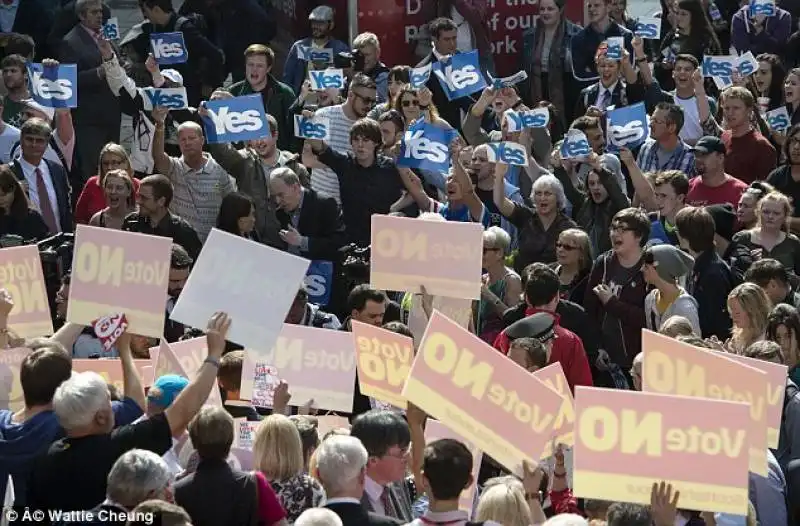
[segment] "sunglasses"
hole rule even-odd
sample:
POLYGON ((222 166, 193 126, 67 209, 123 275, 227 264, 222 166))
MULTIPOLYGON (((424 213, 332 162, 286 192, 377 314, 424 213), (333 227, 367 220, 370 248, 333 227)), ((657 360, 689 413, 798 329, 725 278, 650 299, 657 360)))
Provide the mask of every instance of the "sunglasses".
POLYGON ((402 101, 402 106, 404 107, 408 107, 412 106, 419 107, 420 105, 418 100, 409 100, 407 99, 402 101))
POLYGON ((576 246, 574 246, 559 242, 556 243, 556 248, 561 248, 565 250, 570 251, 576 250, 579 248, 576 246))

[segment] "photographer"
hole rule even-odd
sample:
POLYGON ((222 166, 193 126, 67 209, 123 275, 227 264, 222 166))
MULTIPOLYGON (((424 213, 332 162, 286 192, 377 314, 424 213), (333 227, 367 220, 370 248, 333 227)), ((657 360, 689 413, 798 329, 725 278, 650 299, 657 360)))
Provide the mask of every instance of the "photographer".
POLYGON ((380 61, 380 44, 377 36, 373 33, 360 33, 353 41, 352 62, 352 68, 354 72, 359 72, 363 73, 374 80, 377 86, 377 96, 379 104, 388 100, 388 80, 389 68, 380 61))

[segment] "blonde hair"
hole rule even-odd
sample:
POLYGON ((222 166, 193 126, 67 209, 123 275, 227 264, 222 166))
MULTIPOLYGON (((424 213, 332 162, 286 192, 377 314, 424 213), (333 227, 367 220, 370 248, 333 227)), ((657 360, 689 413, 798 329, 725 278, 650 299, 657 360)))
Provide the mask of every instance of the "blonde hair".
POLYGON ((589 270, 591 268, 593 261, 590 238, 586 232, 578 228, 570 228, 561 232, 558 237, 559 242, 562 238, 572 240, 578 245, 579 253, 579 266, 581 271, 589 270))
POLYGON ((759 339, 765 334, 768 323, 768 319, 772 306, 769 298, 761 287, 753 283, 745 282, 734 288, 727 297, 728 309, 731 300, 735 299, 739 304, 742 310, 747 313, 751 326, 747 328, 734 327, 732 332, 734 340, 738 340, 742 344, 742 348, 737 350, 740 354, 750 344, 759 339))
POLYGON ((677 315, 674 315, 664 320, 658 332, 663 335, 667 336, 671 338, 676 338, 680 336, 696 336, 691 322, 685 317, 677 315))
POLYGON ((253 444, 254 466, 265 475, 268 480, 285 480, 302 473, 304 469, 303 462, 303 451, 301 438, 299 432, 293 422, 286 416, 274 414, 264 419, 257 429, 253 444))
POLYGON ((376 48, 376 49, 380 49, 379 39, 374 33, 366 32, 357 35, 353 41, 353 48, 359 50, 366 46, 370 45, 376 48))
POLYGON ((790 199, 784 194, 778 191, 771 191, 758 200, 756 207, 756 215, 757 227, 761 228, 761 223, 762 211, 764 203, 768 201, 775 202, 782 206, 785 217, 784 225, 782 226, 782 230, 785 230, 788 234, 789 228, 788 223, 789 219, 792 215, 793 208, 790 199))
POLYGON ((103 170, 102 162, 105 155, 109 154, 117 156, 121 158, 126 166, 123 168, 118 168, 125 170, 131 180, 134 176, 134 173, 129 155, 123 146, 109 141, 100 151, 98 158, 98 170, 99 186, 102 188, 104 184, 105 174, 103 170))
POLYGON ((106 172, 102 179, 100 186, 105 191, 105 185, 109 176, 120 178, 125 184, 129 192, 129 195, 126 201, 129 207, 133 206, 135 202, 135 193, 132 179, 127 170, 121 169, 113 169, 106 172))
POLYGON ((492 486, 485 490, 479 500, 476 515, 476 522, 494 521, 506 526, 528 526, 532 524, 532 518, 529 506, 525 500, 524 492, 515 485, 501 483, 492 486))

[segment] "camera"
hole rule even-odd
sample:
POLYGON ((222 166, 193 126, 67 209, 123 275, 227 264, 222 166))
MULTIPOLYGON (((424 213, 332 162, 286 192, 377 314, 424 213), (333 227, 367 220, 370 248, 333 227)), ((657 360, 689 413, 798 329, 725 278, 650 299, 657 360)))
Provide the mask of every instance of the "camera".
POLYGON ((350 68, 355 72, 364 72, 365 58, 361 52, 357 49, 354 49, 349 52, 342 52, 337 54, 334 58, 334 68, 350 68))

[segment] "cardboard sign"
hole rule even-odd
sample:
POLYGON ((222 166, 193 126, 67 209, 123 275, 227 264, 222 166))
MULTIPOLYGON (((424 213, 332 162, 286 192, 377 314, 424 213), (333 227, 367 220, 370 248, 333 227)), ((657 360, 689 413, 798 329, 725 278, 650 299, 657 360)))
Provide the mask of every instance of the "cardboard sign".
POLYGON ((7 409, 13 412, 18 411, 25 408, 24 397, 20 381, 20 367, 26 356, 33 351, 27 348, 6 349, 0 352, 0 409, 7 409))
POLYGON ((565 135, 560 148, 560 155, 562 159, 585 159, 592 151, 591 147, 585 134, 581 131, 577 129, 569 129, 565 135))
POLYGON ((548 108, 538 108, 524 112, 520 112, 510 109, 505 111, 504 115, 506 119, 507 127, 507 131, 510 133, 521 131, 526 128, 545 128, 549 126, 550 118, 550 114, 548 108))
POLYGON ((296 137, 309 139, 324 140, 326 141, 330 139, 330 119, 324 117, 308 118, 301 115, 294 115, 294 133, 296 137))
POLYGON ((406 409, 406 402, 401 393, 415 355, 413 339, 394 332, 371 325, 352 321, 352 333, 358 359, 357 364, 358 377, 361 393, 399 408, 406 409))
POLYGON ((184 109, 189 107, 186 88, 161 88, 147 87, 141 89, 142 95, 143 109, 150 112, 154 107, 158 106, 174 110, 184 109))
POLYGON ((250 398, 250 402, 254 407, 271 408, 274 406, 274 394, 281 381, 277 368, 273 365, 257 364, 253 374, 253 389, 250 398))
POLYGON ((634 150, 645 142, 649 135, 648 115, 644 103, 638 103, 631 105, 613 109, 607 113, 608 125, 608 147, 609 151, 619 152, 621 147, 634 150))
POLYGON ((171 32, 167 33, 153 33, 149 36, 154 58, 159 65, 167 65, 184 63, 188 61, 188 50, 186 46, 182 32, 171 32))
POLYGON ((28 338, 43 336, 53 334, 52 320, 39 252, 35 245, 0 249, 0 288, 7 289, 14 303, 8 319, 8 326, 21 337, 28 338))
POLYGON ((322 306, 329 304, 334 277, 333 264, 331 261, 317 260, 313 260, 310 264, 304 279, 304 283, 307 290, 310 302, 322 306))
POLYGON ((124 313, 129 324, 128 331, 133 334, 160 338, 163 333, 172 241, 168 238, 83 225, 78 225, 76 231, 71 283, 67 315, 68 321, 86 325, 99 318, 113 313, 124 313))
POLYGON ((656 17, 640 17, 635 24, 634 35, 644 39, 660 40, 661 32, 661 19, 656 17))
MULTIPOLYGON (((162 374, 179 374, 191 380, 196 377, 208 354, 206 336, 200 337, 168 344, 162 338, 162 346, 150 348, 150 356, 157 356, 161 360, 162 349, 166 346, 164 362, 162 373, 158 375, 158 365, 156 365, 156 379, 162 374)), ((220 390, 215 385, 211 390, 205 405, 223 406, 220 390)))
POLYGON ((410 84, 412 88, 416 89, 420 89, 424 87, 427 83, 430 77, 432 69, 432 63, 428 63, 427 65, 417 68, 412 68, 410 72, 410 84))
POLYGON ((337 69, 331 68, 326 70, 309 71, 309 79, 312 90, 317 91, 332 89, 344 90, 345 84, 345 77, 342 69, 337 69))
POLYGON ((76 64, 60 64, 56 67, 46 67, 39 63, 28 63, 27 67, 29 88, 33 99, 44 107, 55 108, 72 108, 77 107, 78 103, 77 91, 78 87, 76 64))
POLYGON ((352 408, 356 370, 356 355, 353 345, 352 335, 346 332, 288 324, 284 324, 273 348, 266 352, 255 352, 248 349, 243 367, 241 387, 241 399, 250 400, 253 393, 256 371, 265 371, 262 366, 275 366, 280 378, 288 383, 293 405, 303 405, 313 398, 316 408, 337 411, 351 412, 352 408))
POLYGON ((317 64, 328 65, 333 65, 333 50, 330 48, 315 48, 308 46, 298 45, 297 49, 298 51, 298 59, 300 60, 317 64))
POLYGON ((528 79, 526 71, 521 70, 516 73, 507 77, 497 78, 493 78, 491 74, 487 73, 490 82, 493 87, 493 89, 498 90, 503 88, 512 87, 528 79))
POLYGON ((374 214, 371 219, 371 257, 370 282, 373 287, 386 290, 419 291, 423 285, 429 294, 468 299, 480 299, 483 226, 477 223, 438 222, 374 214))
POLYGON ((606 58, 613 60, 621 60, 623 56, 624 38, 622 37, 609 37, 606 42, 608 47, 607 46, 606 58))
POLYGON ((649 505, 652 482, 664 480, 681 493, 679 504, 681 508, 702 511, 714 511, 746 515, 748 506, 748 451, 750 419, 747 406, 743 403, 578 386, 575 395, 576 426, 574 460, 574 493, 576 497, 635 503, 649 505))
POLYGON ((226 312, 233 318, 227 339, 249 348, 251 353, 271 348, 275 342, 309 265, 307 260, 213 228, 171 314, 172 319, 193 327, 205 327, 214 311, 226 312), (265 269, 269 269, 271 276, 280 276, 280 279, 265 279, 265 269))
POLYGON ((270 130, 264 107, 263 101, 260 95, 256 94, 210 101, 204 103, 209 115, 202 117, 202 120, 208 143, 223 143, 245 141, 263 138, 270 136, 270 130))
POLYGON ((761 15, 765 17, 773 17, 776 13, 776 4, 774 0, 750 0, 749 5, 749 13, 751 17, 753 17, 761 15))
POLYGON ((780 107, 765 113, 765 119, 771 130, 778 132, 786 132, 791 126, 791 119, 785 106, 780 106, 780 107))
POLYGON ((730 359, 724 354, 695 347, 647 330, 642 330, 643 363, 642 368, 642 390, 646 392, 680 395, 695 398, 735 401, 749 404, 750 426, 748 430, 748 440, 750 451, 750 471, 763 476, 767 475, 767 405, 768 382, 767 375, 760 370, 730 359))
POLYGON ((111 17, 103 24, 102 29, 103 38, 107 40, 119 40, 121 36, 120 31, 118 19, 117 17, 111 17))
POLYGON ((475 92, 483 90, 487 85, 486 81, 480 68, 478 51, 474 50, 466 53, 457 53, 444 61, 438 61, 433 64, 432 70, 439 82, 447 98, 451 101, 468 96, 475 92))
POLYGON ((397 160, 397 166, 443 173, 447 173, 451 167, 450 144, 458 132, 427 123, 422 117, 409 126, 402 136, 400 150, 397 160))
POLYGON ((404 398, 461 435, 515 474, 521 474, 523 459, 537 464, 545 445, 549 442, 563 399, 534 376, 435 310, 431 318, 402 394, 404 398))
MULTIPOLYGON (((534 376, 558 394, 562 400, 561 406, 553 428, 552 440, 559 444, 569 447, 574 446, 574 435, 575 417, 574 400, 560 362, 556 362, 533 373, 534 376)), ((547 443, 541 457, 545 459, 552 456, 552 443, 547 443)))
POLYGON ((159 348, 157 349, 156 358, 154 365, 154 381, 163 376, 173 374, 189 378, 189 376, 185 368, 183 368, 166 340, 162 338, 159 348))
POLYGON ((328 433, 335 430, 340 429, 350 430, 350 424, 348 418, 334 415, 321 415, 323 416, 316 416, 318 424, 317 429, 320 440, 323 440, 328 433))
POLYGON ((487 156, 490 163, 498 163, 516 166, 528 166, 528 153, 525 147, 517 143, 507 141, 505 142, 499 142, 487 143, 487 156))
MULTIPOLYGON (((107 383, 115 386, 121 396, 124 392, 124 380, 121 359, 73 359, 72 366, 73 373, 94 372, 102 376, 107 383)), ((149 385, 152 381, 152 374, 153 360, 137 359, 134 364, 140 376, 143 385, 149 385)))
POLYGON ((428 420, 426 424, 424 435, 426 444, 442 439, 451 439, 456 440, 462 443, 472 452, 473 458, 473 484, 463 490, 459 499, 459 509, 472 514, 479 472, 483 454, 474 444, 459 434, 437 420, 428 420))
POLYGON ((767 403, 768 447, 775 450, 778 446, 785 393, 786 380, 788 375, 788 366, 728 353, 723 355, 732 360, 760 370, 767 375, 767 386, 766 399, 767 403))
MULTIPOLYGON (((438 311, 447 318, 453 321, 466 330, 470 330, 470 324, 472 317, 472 301, 467 299, 454 298, 450 298, 442 296, 434 296, 432 303, 433 309, 438 311)), ((421 294, 414 294, 411 301, 411 305, 407 324, 414 337, 417 347, 421 340, 427 327, 428 321, 427 316, 422 305, 422 298, 421 294)))

